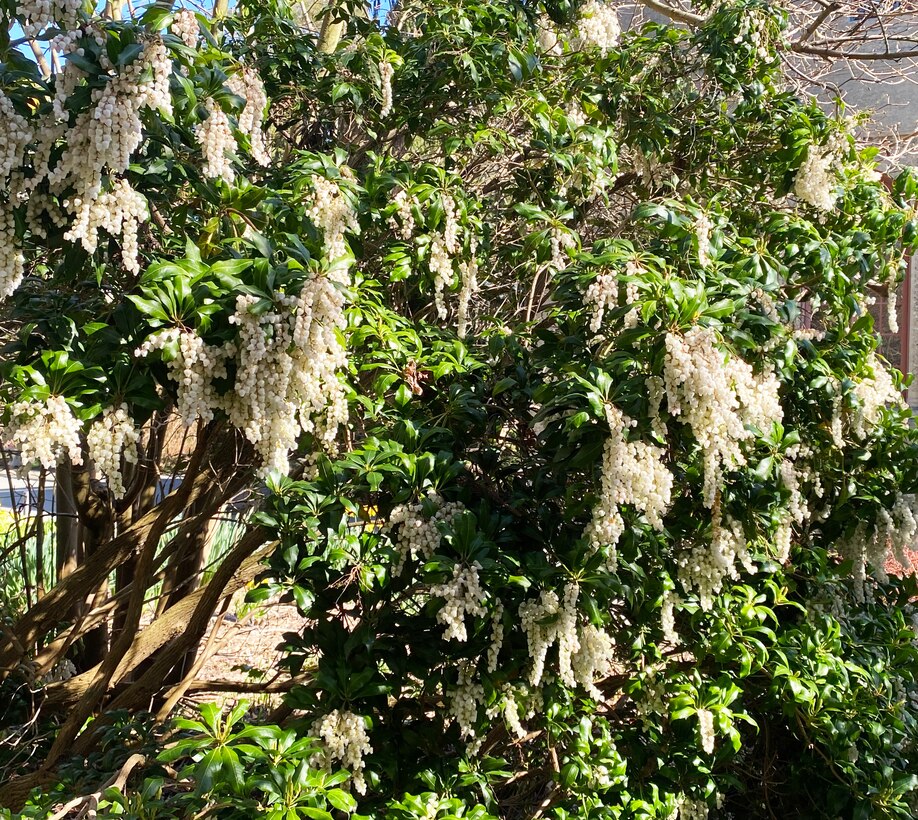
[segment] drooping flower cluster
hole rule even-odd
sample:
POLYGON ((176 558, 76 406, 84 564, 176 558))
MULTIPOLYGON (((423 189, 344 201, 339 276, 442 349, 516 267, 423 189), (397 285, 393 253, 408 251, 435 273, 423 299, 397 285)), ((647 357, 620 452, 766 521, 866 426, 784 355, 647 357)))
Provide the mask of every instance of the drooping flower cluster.
POLYGON ((733 42, 738 45, 745 42, 753 51, 758 59, 768 63, 771 59, 768 36, 768 19, 766 15, 755 9, 746 9, 739 16, 739 24, 733 42))
POLYGON ((866 437, 879 420, 883 410, 890 406, 903 407, 905 403, 902 395, 896 387, 889 370, 879 361, 875 354, 870 354, 867 364, 873 375, 862 379, 856 385, 853 391, 859 403, 853 415, 851 427, 854 435, 862 439, 866 437))
POLYGON ((590 624, 579 628, 577 604, 580 588, 575 582, 565 586, 561 600, 553 590, 543 590, 538 599, 525 601, 520 605, 519 613, 522 629, 526 635, 531 663, 528 682, 534 687, 539 685, 544 677, 546 656, 552 646, 557 644, 558 662, 558 677, 566 685, 572 687, 580 685, 593 697, 600 697, 594 680, 608 673, 612 663, 614 644, 609 635, 590 624))
POLYGON ((660 531, 663 527, 663 518, 671 502, 673 476, 663 462, 665 451, 660 447, 641 441, 627 441, 627 431, 635 423, 615 407, 609 406, 606 412, 611 431, 604 448, 599 499, 585 534, 594 549, 609 548, 609 565, 615 566, 615 550, 625 526, 620 510, 621 505, 629 504, 645 514, 650 525, 660 531))
POLYGON ((260 312, 253 309, 259 300, 256 296, 239 294, 230 322, 239 328, 236 359, 237 371, 234 389, 227 397, 227 410, 231 422, 242 431, 261 457, 261 473, 275 471, 286 473, 289 469, 288 457, 301 431, 313 433, 330 450, 341 424, 347 421, 347 403, 336 373, 348 363, 346 353, 336 334, 344 325, 344 294, 327 277, 317 276, 307 281, 298 297, 278 296, 274 310, 260 312))
POLYGON ((231 76, 226 83, 230 90, 245 100, 245 104, 238 118, 237 125, 239 131, 248 137, 250 145, 252 158, 260 165, 265 166, 270 165, 270 157, 267 151, 263 130, 264 116, 268 101, 263 82, 256 71, 247 65, 238 73, 231 76))
POLYGON ((295 448, 301 432, 312 433, 324 449, 333 451, 339 427, 347 421, 348 411, 345 390, 337 376, 348 360, 340 335, 345 323, 343 289, 329 276, 317 275, 306 281, 298 297, 280 294, 276 297, 274 309, 264 312, 253 309, 259 298, 244 293, 237 296, 235 312, 228 321, 239 328, 237 341, 219 346, 208 345, 192 330, 171 327, 152 333, 135 353, 139 358, 157 350, 178 348, 178 355, 168 362, 168 375, 178 385, 177 408, 182 420, 189 425, 198 419, 209 421, 219 409, 226 412, 231 422, 243 432, 261 458, 260 473, 289 472, 289 452, 295 448), (214 381, 227 378, 227 361, 235 358, 236 372, 233 388, 220 395, 214 381))
POLYGON ((709 816, 709 808, 706 800, 696 800, 683 794, 677 798, 676 807, 666 820, 706 820, 709 816))
MULTIPOLYGON (((543 590, 538 600, 523 601, 519 609, 519 615, 522 628, 527 637, 529 655, 532 663, 528 681, 534 686, 538 686, 543 677, 546 658, 548 651, 555 642, 562 643, 561 633, 562 621, 565 633, 563 637, 564 659, 559 659, 559 664, 570 668, 570 658, 578 647, 576 633, 576 601, 580 591, 576 585, 569 584, 565 591, 565 612, 562 617, 562 606, 556 593, 551 590, 543 590)), ((559 645, 559 656, 563 653, 559 645)))
POLYGON ((581 47, 596 47, 603 55, 617 46, 621 34, 621 30, 616 11, 613 6, 599 0, 590 0, 581 8, 581 16, 577 24, 581 47))
POLYGON ((546 54, 555 56, 559 56, 563 51, 558 32, 553 22, 548 16, 543 14, 536 20, 536 27, 538 31, 537 37, 540 50, 546 54))
POLYGON ((79 0, 19 0, 16 5, 17 16, 22 20, 23 30, 27 37, 33 37, 37 35, 50 25, 57 24, 64 30, 75 28, 79 22, 79 14, 84 4, 79 0))
POLYGON ((475 727, 478 717, 479 705, 484 702, 485 696, 484 688, 477 679, 474 665, 465 661, 459 664, 457 685, 449 692, 449 705, 450 713, 455 717, 462 738, 474 738, 476 734, 475 727))
POLYGON ((740 444, 754 435, 749 426, 766 432, 773 422, 779 422, 783 414, 778 394, 779 382, 772 372, 756 376, 750 365, 737 357, 726 357, 717 346, 715 332, 696 325, 684 334, 668 333, 666 339, 666 352, 663 377, 669 412, 674 416, 681 416, 690 427, 701 448, 704 464, 704 504, 713 508, 725 467, 746 463, 740 444))
POLYGON ((569 259, 568 250, 576 246, 576 240, 573 234, 567 229, 561 226, 553 226, 549 236, 551 256, 549 264, 551 270, 556 272, 565 269, 569 263, 569 259))
POLYGON ((584 304, 591 309, 591 317, 589 328, 592 333, 597 333, 601 327, 607 308, 617 306, 618 294, 618 278, 613 270, 603 270, 589 285, 584 296, 584 304))
POLYGON ((413 238, 416 225, 413 208, 418 206, 417 199, 403 189, 397 192, 393 198, 396 208, 395 214, 389 217, 388 225, 403 241, 408 241, 413 238))
MULTIPOLYGON (((591 309, 590 331, 596 334, 601 327, 606 311, 611 307, 617 306, 619 295, 618 275, 610 270, 603 270, 588 287, 584 296, 584 304, 591 309)), ((627 330, 638 325, 640 317, 637 303, 640 293, 639 286, 634 280, 626 283, 625 303, 633 308, 624 316, 624 325, 627 330)), ((637 260, 627 260, 624 274, 628 277, 638 277, 644 270, 637 260)))
POLYGON ((326 253, 325 258, 332 263, 346 254, 347 250, 345 233, 359 234, 360 229, 354 209, 335 181, 316 176, 313 181, 314 187, 314 201, 307 214, 310 219, 323 233, 326 253))
MULTIPOLYGON (((24 194, 34 189, 46 177, 51 194, 59 194, 71 188, 73 192, 62 204, 73 216, 73 223, 64 237, 70 241, 80 241, 89 253, 95 252, 98 241, 98 230, 103 229, 122 233, 124 241, 123 262, 129 270, 137 271, 136 250, 137 223, 147 217, 147 207, 141 204, 127 182, 117 178, 127 167, 142 138, 141 110, 156 109, 168 114, 172 108, 168 82, 173 66, 163 42, 156 40, 146 43, 140 57, 110 75, 105 85, 91 91, 92 106, 79 114, 74 125, 67 130, 68 145, 54 168, 48 170, 48 158, 55 140, 63 131, 63 123, 47 123, 47 131, 43 127, 35 161, 36 174, 24 183, 24 194), (110 192, 103 189, 103 181, 106 176, 112 180, 110 192)), ((69 94, 79 74, 75 64, 68 63, 63 90, 58 88, 58 96, 69 94)), ((66 119, 67 113, 60 103, 55 107, 58 119, 66 119)), ((77 40, 69 38, 67 48, 75 48, 77 40)))
POLYGON ((196 16, 191 10, 183 8, 175 12, 170 29, 171 33, 179 37, 187 47, 194 48, 197 46, 200 30, 196 16))
POLYGON ((130 464, 136 464, 138 459, 139 432, 129 414, 127 405, 123 403, 115 407, 109 407, 103 413, 91 426, 87 435, 87 444, 90 457, 97 470, 107 478, 110 492, 114 500, 124 497, 125 489, 121 467, 121 459, 130 464))
POLYGON ((384 60, 379 63, 378 68, 380 76, 382 105, 380 111, 380 118, 385 119, 392 110, 393 102, 393 96, 392 81, 394 74, 394 66, 389 62, 384 60))
POLYGON ((473 239, 471 243, 470 258, 459 263, 460 287, 457 310, 457 336, 463 340, 467 335, 469 323, 469 308, 472 297, 478 289, 478 273, 479 267, 477 257, 477 242, 473 239))
POLYGON ((829 211, 834 208, 837 197, 836 169, 839 161, 839 147, 836 141, 831 140, 826 146, 810 145, 805 159, 797 173, 794 184, 794 193, 801 200, 822 211, 829 211))
POLYGON ((495 672, 497 668, 499 655, 504 642, 504 626, 503 622, 504 606, 499 600, 492 611, 491 618, 492 634, 487 653, 487 671, 491 673, 495 672))
POLYGON ((438 523, 450 524, 453 518, 464 510, 464 506, 458 502, 444 502, 440 496, 431 490, 426 497, 428 507, 433 506, 434 512, 430 515, 425 514, 425 504, 421 501, 406 505, 398 505, 392 510, 387 525, 387 530, 391 531, 398 528, 394 541, 395 546, 399 554, 399 559, 393 570, 395 574, 400 574, 405 564, 409 558, 415 559, 419 557, 429 559, 439 547, 441 540, 441 535, 438 523))
POLYGON ((438 316, 442 320, 447 318, 445 291, 451 286, 454 277, 453 258, 459 251, 459 224, 457 219, 455 199, 447 193, 441 197, 444 212, 442 232, 433 236, 429 249, 428 266, 433 277, 433 284, 435 304, 438 316))
POLYGON ((722 521, 717 513, 713 522, 711 544, 700 542, 677 559, 679 580, 686 592, 697 591, 701 608, 709 611, 713 606, 714 597, 721 591, 725 579, 740 579, 738 564, 752 575, 758 570, 749 553, 746 539, 741 525, 729 517, 722 521))
POLYGON ((135 190, 125 178, 112 181, 110 191, 103 192, 93 201, 88 209, 83 208, 83 200, 77 196, 64 203, 76 209, 77 215, 65 237, 72 240, 81 238, 85 247, 95 249, 99 230, 104 228, 110 235, 121 235, 121 257, 125 269, 133 273, 138 273, 140 269, 138 257, 138 233, 139 223, 149 220, 149 210, 146 198, 135 190))
POLYGON ((697 714, 699 725, 699 735, 702 749, 708 754, 712 754, 714 750, 715 740, 713 713, 707 709, 699 709, 697 714))
POLYGON ((203 121, 195 126, 195 137, 202 150, 203 156, 205 162, 202 171, 205 176, 212 179, 220 179, 231 185, 236 177, 231 158, 238 147, 226 113, 213 99, 206 99, 205 106, 208 115, 203 121))
POLYGON ((682 642, 675 626, 675 610, 682 602, 680 596, 670 589, 667 589, 663 592, 661 604, 661 629, 664 640, 674 645, 678 645, 682 642))
POLYGON ((0 91, 0 187, 5 187, 5 183, 10 174, 22 164, 25 148, 34 136, 33 131, 27 120, 15 110, 12 102, 6 94, 0 91))
POLYGON ((232 346, 218 347, 206 344, 202 338, 192 330, 169 327, 149 335, 135 352, 136 357, 144 357, 157 350, 177 349, 177 355, 167 362, 169 377, 178 384, 177 399, 177 410, 185 425, 191 425, 198 419, 208 422, 214 417, 214 411, 221 406, 221 400, 213 384, 214 379, 227 377, 226 361, 235 351, 232 346))
POLYGON ((855 598, 862 603, 866 598, 867 566, 871 568, 873 575, 882 582, 887 582, 887 562, 893 557, 906 571, 914 568, 908 551, 915 549, 918 536, 918 496, 898 493, 891 509, 879 511, 875 526, 870 527, 862 520, 850 535, 838 543, 839 552, 852 562, 853 583, 855 598))
POLYGON ((331 771, 333 763, 340 762, 350 773, 354 789, 361 794, 366 794, 366 783, 364 775, 365 764, 364 757, 373 752, 367 732, 365 718, 351 712, 336 709, 312 723, 311 734, 323 743, 322 753, 310 762, 321 767, 326 771, 331 771))
POLYGON ((81 426, 71 407, 62 396, 52 395, 45 400, 25 399, 13 403, 11 409, 11 422, 9 432, 11 445, 20 451, 23 467, 36 463, 49 470, 53 469, 62 458, 67 457, 75 465, 82 464, 81 442, 80 438, 81 426))
POLYGON ((612 670, 615 647, 614 641, 608 633, 589 623, 579 629, 578 638, 579 646, 572 659, 572 678, 583 687, 591 697, 599 702, 603 696, 601 691, 596 685, 596 681, 608 675, 612 670))
POLYGON ((714 226, 712 221, 707 214, 703 213, 695 221, 694 227, 698 248, 698 260, 701 267, 708 268, 712 260, 711 253, 711 233, 714 226))
POLYGON ((19 247, 17 238, 13 211, 8 202, 0 202, 0 300, 8 298, 16 289, 22 280, 24 273, 24 256, 19 247))
POLYGON ((523 738, 527 735, 527 731, 521 721, 519 708, 513 688, 510 686, 506 686, 503 691, 502 704, 502 711, 506 725, 517 738, 523 738))
POLYGON ((445 626, 443 639, 466 642, 468 637, 465 620, 466 616, 484 617, 487 613, 484 604, 489 596, 481 586, 479 576, 480 565, 475 561, 471 566, 456 564, 454 568, 452 578, 444 584, 436 585, 431 588, 431 596, 444 598, 444 603, 437 613, 437 620, 445 626))

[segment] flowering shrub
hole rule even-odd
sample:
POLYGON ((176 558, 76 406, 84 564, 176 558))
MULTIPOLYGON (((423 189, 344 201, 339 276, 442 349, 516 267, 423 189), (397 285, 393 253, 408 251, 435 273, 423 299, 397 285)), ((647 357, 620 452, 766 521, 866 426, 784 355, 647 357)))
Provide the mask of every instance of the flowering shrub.
MULTIPOLYGON (((9 313, 24 329, 4 366, 8 435, 46 469, 70 460, 106 482, 113 520, 126 520, 139 439, 155 414, 173 410, 219 451, 240 452, 235 474, 270 486, 247 557, 269 536, 278 541, 253 599, 279 594, 297 602, 310 625, 286 640, 283 665, 297 680, 287 697, 290 732, 304 743, 291 780, 310 789, 288 816, 327 817, 322 788, 347 784, 334 809, 361 817, 910 817, 915 812, 918 672, 914 575, 886 573, 893 552, 905 565, 917 532, 918 442, 901 396, 904 380, 880 358, 865 294, 897 284, 916 237, 916 177, 903 170, 888 189, 875 176, 873 152, 857 146, 846 125, 784 89, 780 72, 781 12, 760 2, 717 3, 697 31, 654 25, 624 32, 611 4, 425 1, 400 4, 386 27, 351 13, 337 49, 321 50, 290 8, 244 1, 219 25, 155 7, 135 22, 71 21, 72 8, 55 9, 66 66, 48 82, 24 58, 1 80, 15 117, 5 119, 2 278, 9 313), (79 309, 79 320, 45 309, 63 292, 79 309)), ((116 707, 156 696, 139 660, 134 682, 120 665, 109 677, 116 707)), ((236 763, 188 775, 218 801, 217 774, 241 791, 236 763)), ((20 23, 48 27, 52 18, 20 10, 20 23)), ((48 692, 66 702, 82 676, 48 692)))

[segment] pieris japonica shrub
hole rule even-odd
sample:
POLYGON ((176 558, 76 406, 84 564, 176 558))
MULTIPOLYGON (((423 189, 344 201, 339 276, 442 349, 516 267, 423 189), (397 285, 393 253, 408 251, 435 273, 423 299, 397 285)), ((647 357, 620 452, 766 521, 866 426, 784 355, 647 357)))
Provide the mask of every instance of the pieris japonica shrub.
MULTIPOLYGON (((905 379, 881 358, 868 306, 874 292, 897 287, 916 237, 916 178, 900 168, 881 180, 874 150, 857 146, 845 113, 830 114, 784 90, 780 66, 784 19, 773 3, 715 2, 698 30, 653 25, 626 31, 610 3, 419 1, 397 4, 383 27, 343 5, 331 15, 345 25, 340 42, 320 42, 299 8, 243 2, 222 24, 154 7, 130 23, 7 9, 60 39, 63 66, 50 81, 9 47, 3 77, 3 286, 17 335, 5 363, 6 430, 31 462, 91 462, 117 513, 143 424, 165 407, 248 454, 240 470, 271 488, 257 525, 278 543, 253 600, 279 594, 297 603, 309 626, 286 640, 283 665, 298 681, 286 699, 292 729, 310 752, 297 783, 349 789, 333 809, 361 817, 494 818, 912 817, 918 803, 918 609, 908 553, 918 535, 918 443, 903 396, 905 379)), ((305 803, 286 816, 327 817, 323 802, 305 803)), ((221 789, 211 778, 203 790, 219 810, 221 789)), ((269 812, 270 794, 247 812, 269 812)))

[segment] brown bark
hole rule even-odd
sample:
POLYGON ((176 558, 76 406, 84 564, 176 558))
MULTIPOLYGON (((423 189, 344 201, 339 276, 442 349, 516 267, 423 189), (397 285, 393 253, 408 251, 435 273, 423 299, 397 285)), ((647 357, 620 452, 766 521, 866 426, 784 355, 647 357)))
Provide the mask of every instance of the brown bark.
MULTIPOLYGON (((258 549, 264 542, 264 532, 254 529, 243 538, 227 557, 228 564, 224 563, 207 586, 200 588, 179 602, 138 634, 135 642, 126 652, 112 676, 113 685, 125 679, 130 672, 192 628, 192 620, 203 600, 214 603, 207 614, 205 624, 221 599, 233 594, 255 578, 260 569, 260 563, 274 546, 258 549), (226 579, 226 585, 221 596, 218 587, 222 579, 226 579), (238 571, 228 572, 234 561, 238 571)), ((70 707, 86 694, 98 667, 79 675, 48 687, 44 708, 54 710, 70 707)), ((161 676, 158 682, 160 687, 164 684, 165 678, 161 676)), ((172 654, 172 665, 180 656, 172 654)))

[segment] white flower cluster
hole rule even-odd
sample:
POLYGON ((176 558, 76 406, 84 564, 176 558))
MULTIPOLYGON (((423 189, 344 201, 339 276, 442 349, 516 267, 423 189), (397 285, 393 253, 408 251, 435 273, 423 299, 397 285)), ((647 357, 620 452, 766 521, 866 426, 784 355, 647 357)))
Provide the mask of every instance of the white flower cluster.
POLYGON ((348 418, 346 396, 337 374, 347 363, 347 354, 338 337, 345 325, 343 290, 327 276, 316 276, 307 281, 298 297, 278 296, 274 310, 261 313, 251 310, 259 299, 251 295, 237 295, 236 310, 229 321, 240 329, 236 350, 237 375, 233 391, 226 397, 226 408, 231 422, 242 431, 261 457, 261 474, 289 471, 289 451, 294 450, 300 431, 313 433, 326 449, 333 450, 339 428, 348 418))
POLYGON ((465 507, 459 502, 444 502, 442 498, 431 490, 427 495, 427 503, 436 509, 429 519, 424 512, 425 504, 421 501, 406 505, 398 505, 392 511, 386 526, 387 532, 399 527, 394 542, 399 554, 399 560, 393 570, 395 574, 400 574, 409 557, 415 559, 419 557, 426 559, 432 557, 441 544, 441 534, 437 524, 442 522, 448 525, 465 507))
POLYGON ((745 42, 752 48, 758 59, 767 62, 771 61, 767 32, 767 26, 768 20, 765 14, 754 10, 744 10, 739 16, 739 25, 733 42, 738 45, 745 42))
POLYGON ((380 74, 382 103, 380 111, 380 118, 384 119, 388 116, 392 109, 393 103, 393 96, 392 81, 394 74, 394 67, 387 61, 384 60, 379 62, 378 69, 380 74))
POLYGON ((460 287, 457 310, 457 336, 463 340, 467 335, 469 323, 469 308, 472 297, 478 289, 478 278, 477 242, 474 238, 471 242, 470 258, 459 263, 460 287))
POLYGON ((587 117, 581 106, 576 100, 572 100, 564 109, 565 116, 571 125, 576 129, 584 127, 587 122, 587 117))
POLYGON ((480 565, 475 561, 471 566, 455 565, 451 579, 444 584, 436 585, 431 588, 431 596, 444 598, 444 603, 437 613, 437 620, 445 626, 443 639, 466 642, 468 637, 465 620, 466 616, 484 617, 488 613, 484 606, 489 594, 481 588, 479 576, 480 565))
POLYGON ((660 674, 665 668, 663 663, 659 662, 647 666, 638 674, 641 682, 640 696, 635 699, 634 705, 644 727, 659 726, 660 716, 667 714, 668 694, 666 677, 660 674))
POLYGON ((865 522, 860 522, 851 536, 840 540, 837 545, 839 552, 844 558, 852 561, 852 576, 854 596, 857 601, 863 603, 866 597, 867 561, 867 526, 865 522))
POLYGON ((449 696, 450 712, 455 718, 460 730, 460 736, 464 738, 475 738, 475 724, 478 719, 479 705, 484 702, 485 697, 484 688, 477 680, 474 666, 468 662, 461 662, 458 671, 458 679, 456 687, 452 689, 449 696))
POLYGON ((227 85, 232 92, 245 100, 245 104, 238 118, 237 125, 239 131, 248 137, 251 150, 251 156, 259 165, 266 166, 270 165, 270 157, 267 151, 263 130, 264 116, 268 101, 263 82, 257 72, 247 65, 238 73, 229 78, 227 85))
POLYGON ((549 264, 551 270, 556 272, 565 269, 569 263, 569 258, 568 249, 576 247, 576 239, 572 232, 560 226, 553 226, 550 233, 550 246, 551 256, 549 264))
POLYGON ((786 563, 789 559, 791 551, 793 538, 793 529, 789 514, 781 520, 775 532, 774 540, 775 544, 775 556, 777 561, 782 564, 786 563))
POLYGON ((17 112, 8 96, 0 90, 0 184, 8 178, 10 174, 22 164, 25 148, 34 136, 34 132, 26 119, 17 112))
POLYGON ((125 493, 121 464, 122 454, 126 463, 136 464, 138 459, 138 443, 141 436, 128 412, 128 406, 123 403, 116 407, 109 407, 103 413, 91 426, 87 435, 87 442, 90 458, 99 472, 107 478, 110 492, 114 499, 121 499, 125 493))
POLYGON ((660 412, 662 401, 665 394, 665 384, 662 377, 654 375, 650 375, 644 380, 648 398, 648 413, 654 434, 661 438, 665 438, 666 434, 666 426, 660 412))
POLYGON ((675 625, 675 609, 682 604, 680 596, 670 589, 665 589, 662 595, 661 608, 661 628, 664 640, 677 647, 681 643, 681 639, 676 630, 675 625))
POLYGON ((314 201, 307 214, 310 219, 323 233, 327 262, 333 262, 344 256, 347 251, 345 232, 357 234, 360 230, 356 214, 351 205, 335 181, 316 176, 313 180, 314 188, 314 201))
POLYGON ((702 749, 708 754, 712 754, 714 750, 715 740, 713 713, 707 709, 700 709, 697 713, 699 724, 699 733, 702 749))
POLYGON ((184 423, 189 426, 199 418, 206 422, 214 418, 214 411, 222 405, 213 383, 214 379, 227 377, 226 360, 235 350, 231 347, 217 347, 208 345, 192 330, 171 327, 160 330, 150 335, 135 352, 136 357, 144 357, 155 351, 177 346, 177 356, 167 363, 169 377, 178 384, 177 410, 184 423))
POLYGON ((599 331, 606 311, 617 304, 618 298, 618 278, 615 272, 611 270, 603 270, 589 285, 584 296, 584 304, 591 309, 590 331, 595 334, 599 331))
POLYGON ((77 215, 65 237, 73 241, 80 238, 87 250, 96 248, 99 229, 104 229, 111 235, 120 235, 122 240, 121 247, 122 262, 126 270, 133 273, 140 272, 138 238, 139 223, 149 220, 149 210, 147 200, 130 185, 126 179, 120 178, 111 183, 111 190, 101 193, 90 204, 89 209, 83 208, 83 200, 75 197, 65 202, 65 206, 75 208, 77 215))
POLYGON ((837 195, 836 168, 839 162, 839 143, 834 139, 824 146, 810 145, 805 159, 797 173, 794 184, 794 193, 801 200, 822 211, 831 211, 835 206, 837 195))
POLYGON ((322 753, 315 762, 327 771, 331 771, 333 762, 340 762, 349 770, 355 790, 361 794, 366 794, 366 783, 364 775, 365 764, 364 757, 373 752, 366 729, 366 718, 348 711, 335 710, 313 722, 311 730, 312 735, 322 741, 323 745, 322 753))
POLYGON ((703 213, 695 220, 694 227, 698 248, 698 259, 699 263, 702 268, 708 268, 712 261, 711 250, 711 235, 714 225, 710 218, 707 214, 703 213))
POLYGON ((808 518, 809 511, 800 489, 800 480, 801 476, 796 467, 794 460, 787 455, 781 462, 779 468, 782 483, 790 494, 788 501, 788 512, 791 518, 800 525, 808 518))
POLYGON ((502 706, 502 710, 505 722, 508 728, 516 737, 521 739, 527 736, 527 731, 521 721, 520 716, 519 707, 512 687, 508 686, 503 690, 502 706))
POLYGON ((606 547, 610 549, 609 562, 614 569, 615 561, 615 548, 624 529, 624 522, 620 510, 621 505, 629 504, 645 514, 650 525, 658 530, 663 530, 663 518, 671 502, 673 476, 663 462, 665 451, 660 447, 641 441, 627 441, 627 430, 636 423, 610 405, 606 411, 611 433, 605 443, 602 466, 601 486, 598 503, 584 535, 595 549, 606 547))
POLYGON ((23 467, 37 462, 46 469, 53 469, 62 457, 67 456, 74 465, 82 464, 81 442, 80 438, 81 426, 67 401, 61 396, 53 395, 45 400, 27 399, 14 402, 11 408, 10 444, 20 451, 23 467))
POLYGON ((80 0, 19 0, 16 5, 16 12, 23 22, 23 31, 27 37, 35 37, 50 25, 55 24, 66 30, 76 28, 79 23, 79 13, 84 5, 80 0))
POLYGON ((729 518, 724 521, 719 521, 719 514, 715 514, 715 519, 712 526, 712 539, 710 545, 699 543, 677 559, 679 580, 686 592, 691 594, 692 588, 697 589, 700 605, 706 611, 713 607, 714 597, 721 591, 725 578, 739 579, 738 563, 750 574, 754 574, 757 569, 749 554, 743 529, 739 523, 729 518))
POLYGON ((570 658, 578 647, 576 632, 576 602, 579 595, 579 587, 575 584, 569 584, 565 590, 564 601, 566 612, 562 613, 562 606, 556 593, 551 590, 543 590, 538 600, 525 601, 520 605, 519 614, 521 625, 527 637, 529 654, 532 662, 529 677, 530 684, 537 687, 542 681, 547 653, 555 642, 559 642, 559 656, 562 652, 561 641, 566 660, 559 660, 559 664, 570 668, 570 658), (561 631, 562 626, 565 632, 562 639, 561 631))
POLYGON ((871 354, 867 363, 873 375, 859 381, 853 391, 858 400, 858 406, 852 419, 852 432, 859 438, 865 438, 880 419, 882 411, 889 406, 905 407, 905 402, 902 395, 896 388, 889 371, 879 360, 875 354, 871 354))
POLYGON ((589 623, 580 628, 578 636, 579 646, 572 659, 572 675, 575 681, 581 685, 595 701, 601 701, 603 697, 601 690, 595 685, 596 681, 606 676, 612 671, 615 648, 614 640, 608 633, 589 623))
POLYGON ((666 354, 663 376, 669 411, 672 416, 682 416, 691 429, 702 450, 704 465, 704 504, 710 508, 714 506, 724 468, 746 463, 740 444, 754 436, 749 427, 767 431, 773 422, 779 422, 783 415, 778 395, 779 383, 773 372, 755 376, 751 366, 738 357, 726 357, 717 346, 715 332, 697 325, 684 334, 668 333, 666 339, 666 354))
POLYGON ((552 590, 543 590, 537 600, 524 601, 519 608, 520 621, 527 638, 528 649, 532 664, 529 675, 529 683, 535 687, 543 681, 547 652, 557 643, 558 659, 558 677, 567 686, 574 687, 580 684, 593 698, 600 698, 600 693, 595 684, 596 678, 608 674, 613 659, 614 643, 610 636, 592 625, 578 629, 576 604, 579 596, 579 585, 570 582, 565 588, 561 600, 552 590))
POLYGON ((615 7, 600 0, 590 0, 582 7, 580 19, 577 24, 581 47, 595 47, 604 55, 618 44, 621 33, 621 29, 615 7))
POLYGON ((236 177, 231 158, 238 147, 226 113, 214 100, 209 98, 205 103, 207 117, 200 123, 195 126, 195 137, 202 150, 205 163, 202 169, 204 176, 213 179, 220 179, 231 185, 236 177))
MULTIPOLYGON (((46 177, 51 194, 61 194, 70 188, 74 192, 62 204, 74 217, 71 227, 64 237, 70 241, 80 241, 89 253, 95 252, 98 241, 98 230, 103 229, 122 234, 122 260, 129 270, 138 271, 136 241, 138 222, 148 218, 147 207, 125 181, 116 178, 128 168, 132 154, 143 140, 140 113, 143 109, 157 109, 167 114, 172 110, 169 81, 173 66, 163 43, 155 40, 147 43, 140 57, 109 76, 105 85, 91 91, 92 106, 80 114, 71 128, 65 128, 63 122, 49 122, 41 130, 35 161, 36 175, 27 182, 24 193, 34 189, 46 177), (54 142, 66 130, 68 145, 55 167, 49 170, 48 161, 54 142), (103 191, 103 179, 107 176, 113 179, 111 192, 103 191)), ((80 70, 67 65, 64 88, 57 88, 58 97, 68 94, 80 70)), ((55 108, 57 120, 66 120, 67 114, 58 98, 55 108)), ((78 41, 69 37, 65 47, 72 50, 78 41)))
POLYGON ((418 200, 403 189, 397 192, 393 199, 396 206, 396 211, 388 220, 389 227, 399 235, 405 242, 413 239, 416 223, 413 212, 413 208, 418 206, 418 200))
POLYGON ((881 511, 880 518, 884 535, 889 550, 903 568, 908 569, 912 567, 912 562, 908 552, 913 551, 918 540, 918 497, 914 494, 906 494, 898 493, 891 511, 881 511))
POLYGON ((681 793, 676 800, 676 807, 666 820, 706 820, 709 816, 709 809, 707 803, 703 800, 695 800, 681 793))
POLYGON ((503 645, 504 637, 504 627, 503 622, 504 608, 502 603, 499 600, 492 611, 491 619, 492 633, 491 641, 488 648, 487 655, 487 670, 490 674, 496 671, 498 664, 499 653, 503 645))
POLYGON ((553 22, 548 16, 543 14, 536 21, 535 25, 537 29, 537 40, 540 50, 544 53, 555 56, 559 56, 563 51, 559 36, 553 22))
POLYGON ((16 233, 13 209, 8 202, 0 202, 0 300, 5 299, 11 295, 21 283, 24 273, 24 257, 19 247, 16 233))
POLYGON ((441 234, 433 237, 429 249, 428 266, 433 278, 434 299, 438 317, 443 321, 447 316, 445 292, 452 284, 454 274, 453 257, 460 251, 459 238, 459 225, 456 215, 456 201, 447 193, 442 196, 444 214, 444 225, 441 234))
MULTIPOLYGON (((439 319, 443 320, 447 318, 446 292, 453 286, 457 266, 460 286, 457 310, 457 335, 462 339, 467 335, 469 326, 469 309, 472 298, 478 289, 479 261, 477 257, 478 241, 474 237, 470 240, 468 256, 456 263, 456 258, 462 249, 460 238, 460 227, 455 199, 450 194, 442 194, 441 201, 444 210, 443 225, 440 231, 432 233, 427 251, 427 267, 433 279, 433 291, 435 308, 439 319)), ((414 236, 416 228, 414 209, 420 207, 417 198, 404 190, 400 190, 392 197, 397 210, 388 218, 388 226, 403 241, 410 241, 414 236)))
MULTIPOLYGON (((637 304, 640 294, 639 286, 634 282, 628 282, 626 285, 626 305, 630 306, 630 309, 624 317, 623 322, 625 329, 631 329, 637 327, 640 320, 640 310, 637 304)), ((635 263, 628 262, 629 267, 635 263)))
POLYGON ((866 588, 867 566, 871 567, 874 576, 883 583, 887 580, 886 564, 892 556, 906 570, 914 569, 908 551, 915 548, 918 535, 918 497, 899 493, 891 510, 881 510, 875 526, 869 529, 865 522, 861 522, 850 537, 841 541, 838 546, 841 554, 853 562, 854 593, 858 601, 864 601, 866 588))
POLYGON ((182 8, 175 12, 172 23, 170 27, 170 32, 180 38, 187 47, 196 49, 198 41, 200 30, 196 16, 190 9, 182 8))

